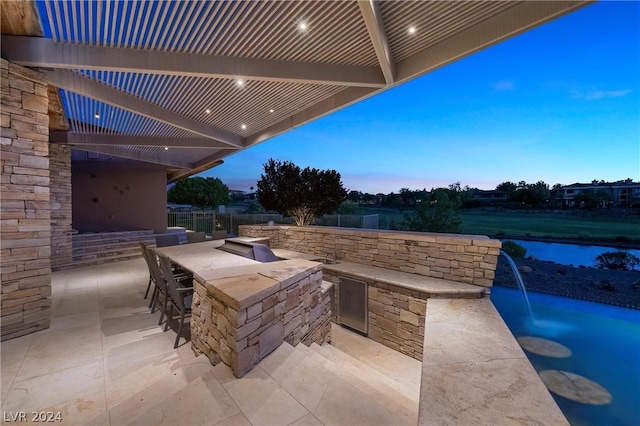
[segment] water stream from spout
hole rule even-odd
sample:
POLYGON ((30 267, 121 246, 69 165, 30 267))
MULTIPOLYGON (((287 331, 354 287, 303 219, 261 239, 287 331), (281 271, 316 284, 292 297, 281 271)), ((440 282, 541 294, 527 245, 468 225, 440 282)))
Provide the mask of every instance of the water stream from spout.
POLYGON ((507 253, 500 249, 500 254, 504 256, 511 268, 515 276, 517 284, 523 295, 525 301, 529 316, 533 324, 536 322, 529 300, 525 285, 519 270, 518 270, 517 266, 511 257, 507 253))

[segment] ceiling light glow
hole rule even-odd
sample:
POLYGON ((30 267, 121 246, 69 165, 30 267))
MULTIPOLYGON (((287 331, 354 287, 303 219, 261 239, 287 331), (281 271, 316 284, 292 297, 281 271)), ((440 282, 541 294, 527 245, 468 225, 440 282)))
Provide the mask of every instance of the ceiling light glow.
POLYGON ((210 109, 206 109, 205 112, 206 114, 210 114, 211 112, 211 110, 210 109))
POLYGON ((306 31, 308 28, 308 26, 306 22, 303 21, 299 23, 298 27, 300 31, 306 31))
POLYGON ((408 28, 408 33, 413 35, 414 34, 416 33, 416 27, 414 26, 412 26, 408 28))
POLYGON ((168 147, 164 147, 164 149, 165 151, 169 149, 168 147))
POLYGON ((270 109, 269 111, 270 113, 274 113, 274 109, 270 109))
POLYGON ((99 112, 95 112, 94 116, 97 120, 98 118, 99 120, 100 116, 99 112))
POLYGON ((239 87, 243 87, 245 83, 242 79, 237 79, 236 81, 236 85, 239 87))
POLYGON ((246 124, 242 124, 241 127, 244 131, 247 127, 246 124))

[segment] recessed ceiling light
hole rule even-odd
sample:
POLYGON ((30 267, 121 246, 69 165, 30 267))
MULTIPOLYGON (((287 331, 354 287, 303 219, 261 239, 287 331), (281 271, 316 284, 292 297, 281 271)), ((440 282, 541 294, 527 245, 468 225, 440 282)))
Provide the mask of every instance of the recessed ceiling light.
POLYGON ((236 85, 240 87, 243 87, 245 83, 242 79, 237 79, 236 81, 236 85))
POLYGON ((210 114, 211 112, 211 110, 210 109, 206 109, 205 112, 206 114, 210 114))
POLYGON ((274 109, 270 109, 269 112, 272 113, 274 112, 274 109))
POLYGON ((241 127, 241 129, 245 130, 247 128, 246 124, 242 124, 241 127))
POLYGON ((168 147, 164 147, 164 150, 168 150, 169 148, 168 147))
POLYGON ((299 31, 304 32, 306 32, 309 28, 308 24, 304 19, 303 21, 302 19, 298 21, 298 25, 297 26, 299 31))
POLYGON ((414 34, 416 33, 416 27, 414 26, 410 26, 408 29, 408 33, 413 35, 414 34))
POLYGON ((100 116, 99 112, 95 112, 94 116, 97 120, 98 118, 99 120, 100 116))

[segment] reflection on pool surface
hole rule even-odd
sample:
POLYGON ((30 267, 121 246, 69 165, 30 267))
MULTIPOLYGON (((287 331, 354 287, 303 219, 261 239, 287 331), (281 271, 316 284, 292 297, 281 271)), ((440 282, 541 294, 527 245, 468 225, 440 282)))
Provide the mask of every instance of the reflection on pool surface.
MULTIPOLYGON (((516 338, 531 337, 549 340, 565 347, 571 352, 569 357, 543 356, 528 350, 524 350, 537 371, 554 370, 569 373, 566 377, 581 376, 605 389, 610 395, 610 403, 602 403, 606 398, 594 399, 592 404, 577 402, 552 392, 553 396, 569 421, 573 425, 635 425, 640 417, 640 320, 640 311, 530 292, 529 297, 535 321, 529 317, 520 291, 502 287, 492 287, 491 299, 516 338)), ((582 395, 574 398, 588 400, 589 396, 582 395)), ((528 343, 540 339, 525 339, 528 343)))

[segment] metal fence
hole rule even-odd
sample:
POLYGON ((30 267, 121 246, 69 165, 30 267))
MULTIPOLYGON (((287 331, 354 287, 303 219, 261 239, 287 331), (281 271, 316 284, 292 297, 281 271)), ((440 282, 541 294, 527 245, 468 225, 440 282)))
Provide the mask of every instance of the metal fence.
MULTIPOLYGON (((280 214, 243 214, 227 213, 205 212, 168 212, 168 227, 182 227, 186 229, 198 232, 204 232, 209 235, 212 235, 213 231, 226 230, 228 235, 238 236, 238 226, 243 225, 264 224, 272 221, 279 224, 289 224, 293 223, 292 219, 285 217, 280 214)), ((378 229, 379 225, 379 215, 327 215, 316 219, 315 225, 322 226, 329 226, 359 228, 378 229)))
POLYGON ((291 223, 291 221, 279 214, 243 214, 219 213, 216 216, 216 226, 220 229, 227 229, 228 234, 236 236, 239 235, 238 227, 241 225, 265 224, 271 221, 275 223, 291 223))
POLYGON ((216 212, 168 212, 168 227, 181 227, 198 232, 204 232, 209 235, 211 235, 214 229, 223 229, 215 226, 216 222, 216 212))
POLYGON ((239 214, 227 213, 205 212, 168 212, 168 227, 182 227, 186 229, 198 232, 204 232, 209 235, 212 235, 213 231, 226 230, 228 235, 238 235, 238 225, 267 223, 271 221, 278 223, 291 223, 279 214, 239 214))
POLYGON ((350 228, 378 229, 379 223, 379 217, 377 214, 373 215, 339 215, 326 215, 315 220, 315 225, 322 226, 347 227, 350 228))

